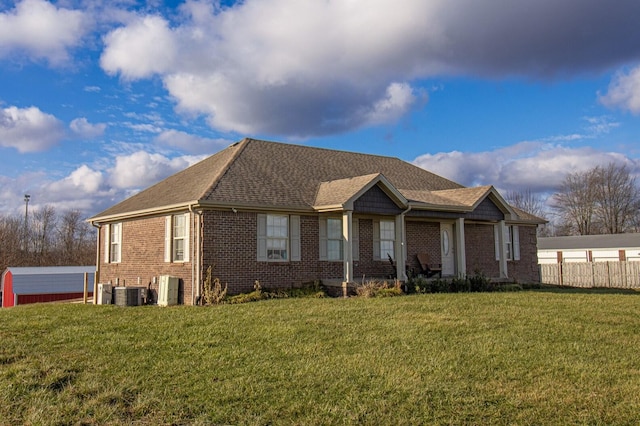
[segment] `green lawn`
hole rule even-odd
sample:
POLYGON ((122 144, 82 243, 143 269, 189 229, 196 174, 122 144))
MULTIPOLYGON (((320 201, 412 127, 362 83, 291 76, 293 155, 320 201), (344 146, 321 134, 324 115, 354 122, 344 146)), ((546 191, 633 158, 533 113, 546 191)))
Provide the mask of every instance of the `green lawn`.
POLYGON ((65 304, 33 305, 0 310, 0 424, 304 424, 457 424, 564 424, 636 424, 640 418, 640 294, 534 291, 509 293, 434 294, 372 299, 286 299, 213 307, 120 307, 65 304))

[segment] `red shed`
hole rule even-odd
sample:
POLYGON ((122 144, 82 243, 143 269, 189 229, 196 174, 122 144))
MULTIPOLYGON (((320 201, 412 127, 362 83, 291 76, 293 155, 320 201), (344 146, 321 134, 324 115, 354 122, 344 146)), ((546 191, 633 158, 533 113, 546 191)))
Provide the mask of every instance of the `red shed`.
POLYGON ((86 272, 88 285, 88 295, 92 297, 95 270, 95 266, 63 266, 61 267, 9 267, 3 272, 0 287, 2 294, 2 307, 11 307, 16 305, 25 304, 66 300, 82 298, 84 293, 84 277, 86 272))

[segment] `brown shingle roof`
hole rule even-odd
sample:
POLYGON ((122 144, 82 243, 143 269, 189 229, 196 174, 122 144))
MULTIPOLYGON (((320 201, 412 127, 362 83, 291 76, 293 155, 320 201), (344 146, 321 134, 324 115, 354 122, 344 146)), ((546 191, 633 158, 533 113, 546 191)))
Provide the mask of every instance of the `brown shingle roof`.
POLYGON ((318 207, 321 206, 342 205, 350 199, 364 187, 376 179, 381 174, 377 173, 363 176, 359 176, 351 178, 341 179, 328 182, 321 182, 316 195, 314 206, 318 207))
POLYGON ((455 207, 469 207, 485 196, 491 187, 466 188, 461 185, 396 158, 249 139, 244 139, 192 166, 167 178, 129 198, 94 216, 91 220, 132 215, 196 203, 214 206, 243 206, 296 209, 313 211, 313 206, 343 203, 380 174, 407 199, 428 204, 455 207))

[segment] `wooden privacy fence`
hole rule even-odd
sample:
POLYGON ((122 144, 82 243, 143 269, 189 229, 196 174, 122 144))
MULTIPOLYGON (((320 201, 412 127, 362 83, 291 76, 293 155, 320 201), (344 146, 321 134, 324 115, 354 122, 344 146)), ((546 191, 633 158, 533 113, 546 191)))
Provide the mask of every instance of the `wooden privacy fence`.
POLYGON ((543 283, 579 287, 599 287, 622 288, 640 288, 640 262, 634 261, 612 261, 608 262, 577 262, 550 264, 540 264, 541 279, 543 283))

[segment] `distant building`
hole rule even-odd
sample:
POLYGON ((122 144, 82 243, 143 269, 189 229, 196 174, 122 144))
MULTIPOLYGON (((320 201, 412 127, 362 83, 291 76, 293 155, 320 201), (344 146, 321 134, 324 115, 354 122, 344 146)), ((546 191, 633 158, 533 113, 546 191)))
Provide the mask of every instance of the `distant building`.
POLYGON ((629 261, 640 261, 640 233, 629 233, 625 234, 617 234, 553 237, 538 237, 538 260, 540 264, 579 262, 629 261))
POLYGON ((95 266, 65 266, 61 267, 9 267, 2 274, 0 285, 2 296, 2 307, 9 307, 26 304, 67 300, 82 298, 84 294, 84 285, 85 275, 87 273, 88 295, 92 297, 95 271, 95 266))

